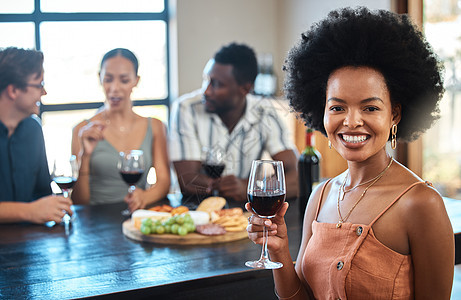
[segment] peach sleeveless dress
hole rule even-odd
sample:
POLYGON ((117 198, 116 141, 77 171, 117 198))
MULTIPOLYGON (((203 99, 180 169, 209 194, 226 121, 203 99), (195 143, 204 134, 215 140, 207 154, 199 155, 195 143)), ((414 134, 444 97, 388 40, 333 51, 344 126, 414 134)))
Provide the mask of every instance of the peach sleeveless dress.
POLYGON ((336 228, 336 224, 318 222, 317 220, 324 191, 327 182, 322 189, 315 219, 312 224, 312 234, 305 251, 303 259, 302 271, 313 292, 316 299, 362 299, 366 300, 377 299, 414 299, 414 274, 411 255, 403 255, 392 250, 377 240, 373 232, 372 226, 381 216, 409 190, 417 184, 425 184, 425 182, 416 182, 405 190, 368 225, 347 223, 343 223, 340 228, 336 228))

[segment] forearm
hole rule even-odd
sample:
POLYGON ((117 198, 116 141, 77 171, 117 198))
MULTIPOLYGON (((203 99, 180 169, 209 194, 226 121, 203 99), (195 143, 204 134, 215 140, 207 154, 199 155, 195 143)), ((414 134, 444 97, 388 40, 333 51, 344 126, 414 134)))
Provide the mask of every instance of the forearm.
POLYGON ((275 287, 275 290, 280 299, 284 298, 295 299, 315 299, 309 294, 311 294, 306 288, 296 272, 294 264, 288 249, 282 254, 277 255, 275 254, 270 254, 271 260, 276 261, 283 263, 283 268, 273 270, 273 274, 275 287))
POLYGON ((169 177, 167 178, 158 178, 156 183, 145 191, 146 196, 144 202, 144 206, 148 206, 160 200, 164 199, 167 195, 169 191, 170 183, 170 179, 169 177))
POLYGON ((20 202, 0 202, 0 223, 10 223, 19 222, 30 221, 29 213, 29 209, 30 205, 28 203, 20 202))
POLYGON ((89 204, 90 198, 90 187, 89 183, 90 177, 90 158, 85 155, 80 155, 80 163, 79 176, 73 190, 71 197, 74 204, 89 204))
POLYGON ((211 194, 208 190, 211 180, 212 179, 203 174, 197 173, 188 173, 178 177, 178 181, 183 194, 197 194, 202 195, 211 194))

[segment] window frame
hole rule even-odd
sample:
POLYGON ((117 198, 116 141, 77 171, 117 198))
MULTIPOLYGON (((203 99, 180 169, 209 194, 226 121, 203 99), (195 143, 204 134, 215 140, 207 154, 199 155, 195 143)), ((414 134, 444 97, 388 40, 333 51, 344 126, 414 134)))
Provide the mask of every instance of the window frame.
MULTIPOLYGON (((63 22, 74 21, 78 22, 95 21, 164 21, 166 25, 165 27, 166 49, 166 72, 167 94, 165 98, 157 99, 133 100, 133 106, 166 106, 169 112, 170 106, 171 83, 170 80, 170 47, 169 38, 170 32, 168 0, 163 0, 164 4, 164 11, 156 13, 145 13, 131 12, 127 13, 115 12, 106 13, 102 12, 87 13, 54 13, 42 12, 40 8, 42 0, 34 0, 34 10, 32 13, 20 14, 0 14, 0 23, 4 23, 9 22, 13 23, 26 22, 33 22, 35 30, 35 46, 37 50, 41 50, 40 24, 43 22, 63 22)), ((42 104, 40 107, 40 117, 43 112, 68 111, 86 109, 96 109, 101 107, 101 101, 97 102, 74 103, 56 104, 42 104)))

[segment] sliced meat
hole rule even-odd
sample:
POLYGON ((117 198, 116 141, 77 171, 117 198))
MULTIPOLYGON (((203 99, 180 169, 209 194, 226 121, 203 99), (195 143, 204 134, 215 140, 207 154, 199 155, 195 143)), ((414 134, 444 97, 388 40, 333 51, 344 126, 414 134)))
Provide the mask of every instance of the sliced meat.
POLYGON ((207 236, 218 235, 222 235, 226 233, 226 231, 224 227, 218 224, 209 223, 209 224, 200 225, 196 226, 196 232, 197 232, 203 235, 209 235, 207 236))

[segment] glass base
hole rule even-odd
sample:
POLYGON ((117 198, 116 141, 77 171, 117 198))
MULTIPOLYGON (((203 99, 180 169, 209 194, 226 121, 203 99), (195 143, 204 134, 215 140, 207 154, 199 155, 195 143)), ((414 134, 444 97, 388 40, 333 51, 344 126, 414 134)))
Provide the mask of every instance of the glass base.
POLYGON ((130 216, 131 215, 131 211, 128 209, 124 209, 126 210, 121 211, 121 215, 124 216, 130 216))
POLYGON ((283 267, 283 264, 279 262, 273 262, 267 259, 259 259, 261 260, 253 261, 248 261, 244 264, 248 267, 256 269, 278 269, 283 267))

